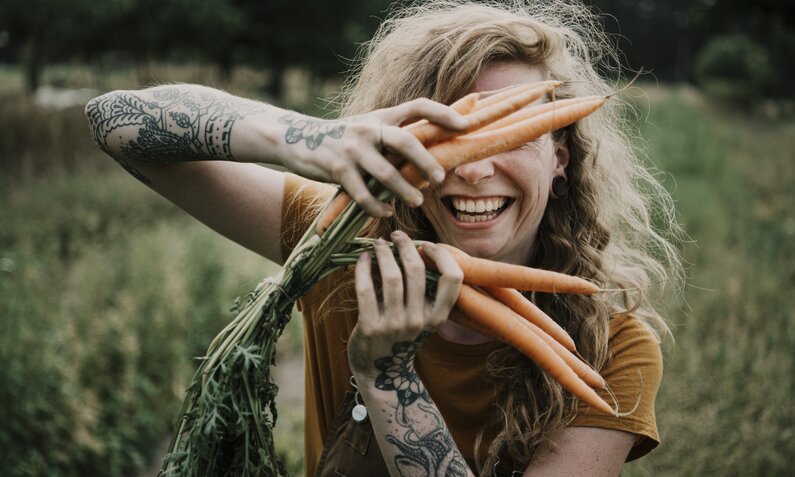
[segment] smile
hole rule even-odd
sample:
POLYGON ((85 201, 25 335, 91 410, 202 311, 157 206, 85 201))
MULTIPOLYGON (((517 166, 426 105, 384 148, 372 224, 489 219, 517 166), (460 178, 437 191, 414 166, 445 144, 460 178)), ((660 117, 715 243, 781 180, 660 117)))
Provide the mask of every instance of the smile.
POLYGON ((514 199, 509 197, 501 196, 479 197, 475 198, 459 196, 449 196, 443 199, 443 201, 455 219, 460 222, 467 223, 476 223, 492 221, 505 211, 512 203, 514 199))

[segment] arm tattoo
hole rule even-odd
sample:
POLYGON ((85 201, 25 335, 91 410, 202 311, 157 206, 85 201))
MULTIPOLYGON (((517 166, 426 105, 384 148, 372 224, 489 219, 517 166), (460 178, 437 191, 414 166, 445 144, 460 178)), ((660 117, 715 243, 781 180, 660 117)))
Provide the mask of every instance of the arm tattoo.
POLYGON ((307 148, 313 150, 319 147, 325 137, 328 136, 336 139, 341 138, 344 133, 346 125, 345 121, 333 121, 309 119, 297 116, 293 114, 289 114, 280 118, 279 122, 288 126, 285 136, 286 143, 291 144, 296 144, 305 139, 307 148))
POLYGON ((217 92, 189 90, 182 87, 159 87, 149 93, 113 92, 94 99, 87 105, 86 110, 95 141, 103 151, 110 155, 135 177, 147 183, 146 177, 132 167, 126 159, 132 159, 155 164, 164 164, 195 160, 235 160, 231 151, 231 131, 237 120, 247 115, 267 111, 267 105, 217 92), (113 154, 107 141, 119 128, 138 125, 137 135, 120 145, 121 154, 113 154))
POLYGON ((401 476, 420 475, 446 477, 465 477, 467 473, 467 466, 450 434, 442 417, 413 367, 413 361, 417 348, 431 333, 424 332, 413 342, 402 342, 393 344, 392 355, 376 360, 375 365, 380 372, 375 381, 376 388, 385 391, 393 391, 397 393, 398 403, 395 410, 397 424, 404 429, 403 435, 389 434, 385 436, 385 441, 399 448, 394 463, 401 476))

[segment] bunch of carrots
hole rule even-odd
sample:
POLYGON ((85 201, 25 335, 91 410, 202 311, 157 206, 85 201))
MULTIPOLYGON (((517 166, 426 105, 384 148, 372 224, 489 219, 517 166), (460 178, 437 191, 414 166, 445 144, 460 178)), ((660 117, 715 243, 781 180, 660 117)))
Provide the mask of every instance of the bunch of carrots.
POLYGON ((457 248, 444 244, 438 244, 449 250, 463 271, 464 281, 456 305, 462 314, 453 316, 458 323, 480 333, 511 345, 526 355, 578 398, 604 413, 617 414, 592 388, 606 389, 606 383, 600 375, 578 357, 574 341, 561 326, 517 290, 553 293, 593 294, 600 291, 599 287, 581 278, 555 272, 471 257, 457 248))
MULTIPOLYGON (((535 361, 564 387, 586 403, 607 414, 617 413, 591 388, 606 388, 606 383, 600 375, 575 355, 576 349, 573 340, 559 325, 517 290, 562 293, 592 294, 600 291, 598 287, 582 279, 558 273, 470 257, 462 251, 445 244, 439 244, 451 251, 464 272, 464 283, 456 305, 464 315, 458 319, 462 325, 513 346, 535 361)), ((459 165, 513 149, 546 133, 566 126, 597 110, 607 98, 603 96, 593 96, 548 102, 531 108, 525 107, 550 93, 560 84, 557 80, 511 87, 495 92, 480 100, 481 93, 469 94, 450 106, 469 119, 469 129, 455 133, 424 120, 406 126, 427 148, 447 172, 459 165)), ((316 224, 316 232, 321 236, 352 201, 346 193, 340 193, 327 207, 316 224)), ((401 174, 416 187, 423 188, 430 185, 412 164, 405 164, 400 167, 401 174)))
MULTIPOLYGON (((342 191, 327 206, 301 238, 277 275, 262 282, 243 302, 236 317, 212 341, 189 388, 161 471, 162 475, 286 475, 286 470, 274 450, 272 429, 276 419, 275 399, 277 391, 270 368, 275 361, 275 344, 291 316, 294 301, 342 263, 337 258, 361 249, 362 239, 356 238, 370 217, 342 191)), ((577 358, 573 341, 557 324, 521 295, 516 289, 563 293, 594 293, 600 290, 592 284, 575 277, 469 257, 460 250, 451 250, 465 273, 464 283, 457 305, 466 317, 461 318, 464 325, 512 345, 525 353, 579 398, 605 413, 616 414, 592 389, 606 387, 603 378, 577 358)), ((493 92, 469 94, 451 106, 470 120, 467 131, 450 131, 424 120, 406 126, 427 148, 445 170, 516 148, 549 132, 567 126, 597 110, 608 99, 602 95, 568 99, 527 107, 553 91, 561 83, 551 81, 520 85, 493 92)), ((402 164, 399 171, 419 189, 429 185, 412 164, 402 164)), ((371 179, 370 188, 379 200, 389 200, 393 195, 371 179)))

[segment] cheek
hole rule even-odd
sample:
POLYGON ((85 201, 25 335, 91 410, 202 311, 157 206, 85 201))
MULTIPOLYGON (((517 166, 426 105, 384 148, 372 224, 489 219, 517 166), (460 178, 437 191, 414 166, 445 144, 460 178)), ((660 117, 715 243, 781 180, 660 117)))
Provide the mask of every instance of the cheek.
POLYGON ((444 208, 445 208, 440 199, 437 191, 429 188, 423 191, 423 204, 419 207, 424 216, 428 219, 435 229, 436 229, 444 216, 445 212, 444 208))

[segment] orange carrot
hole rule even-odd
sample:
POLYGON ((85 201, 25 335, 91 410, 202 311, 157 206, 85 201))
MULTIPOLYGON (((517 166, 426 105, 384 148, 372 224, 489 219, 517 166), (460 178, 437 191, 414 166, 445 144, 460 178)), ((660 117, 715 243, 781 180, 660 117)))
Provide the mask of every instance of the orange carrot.
POLYGON ((569 293, 589 295, 600 291, 599 287, 581 278, 557 272, 498 262, 470 256, 462 251, 448 244, 439 243, 438 245, 450 251, 463 272, 464 276, 464 282, 473 285, 488 287, 513 288, 518 290, 554 293, 569 293))
POLYGON ((606 388, 606 381, 594 370, 561 344, 534 324, 520 318, 523 318, 517 315, 512 318, 519 320, 546 343, 559 356, 563 359, 566 363, 585 383, 594 388, 606 388))
POLYGON ((323 235, 326 230, 330 227, 333 222, 342 212, 351 201, 351 197, 343 191, 332 200, 321 213, 322 214, 317 223, 316 228, 316 233, 321 236, 323 235))
MULTIPOLYGON (((469 123, 467 131, 452 131, 425 120, 406 126, 426 147, 466 133, 478 130, 491 123, 507 116, 521 109, 537 100, 561 84, 558 82, 548 81, 544 83, 521 85, 496 96, 501 96, 507 93, 511 93, 501 101, 482 108, 480 103, 473 113, 466 116, 469 123)), ((476 98, 479 93, 473 93, 461 99, 476 98)))
POLYGON ((556 322, 517 290, 507 288, 489 287, 483 287, 487 293, 507 306, 523 318, 537 326, 547 334, 553 338, 571 352, 576 352, 576 347, 574 342, 568 333, 556 322))
POLYGON ((559 86, 562 82, 553 80, 549 80, 535 83, 529 83, 510 86, 496 91, 480 92, 479 95, 479 99, 474 110, 477 111, 486 108, 503 101, 518 93, 520 93, 528 89, 533 89, 542 86, 552 86, 553 88, 559 86))
POLYGON ((510 115, 486 125, 480 129, 472 132, 479 133, 499 129, 506 126, 535 117, 541 114, 575 104, 588 101, 595 100, 603 97, 597 96, 587 96, 585 97, 577 97, 553 101, 529 108, 522 109, 510 115))
MULTIPOLYGON (((547 133, 574 123, 598 109, 606 101, 605 96, 596 98, 562 107, 496 130, 470 133, 456 137, 430 147, 429 151, 447 172, 460 165, 482 159, 503 152, 512 150, 547 133)), ((415 168, 406 165, 400 169, 406 179, 418 188, 427 187, 428 183, 415 168)))
POLYGON ((524 325, 521 319, 509 319, 514 313, 508 307, 467 285, 463 285, 457 301, 458 308, 465 314, 493 332, 501 340, 513 346, 530 358, 566 389, 583 401, 602 412, 612 415, 616 415, 615 411, 569 367, 567 363, 541 338, 524 325))
MULTIPOLYGON (((424 119, 410 124, 404 127, 407 131, 411 132, 423 145, 427 146, 431 144, 440 142, 448 137, 451 137, 457 133, 424 119)), ((471 112, 475 107, 477 103, 478 93, 473 93, 463 97, 450 105, 452 109, 463 115, 471 112)))

